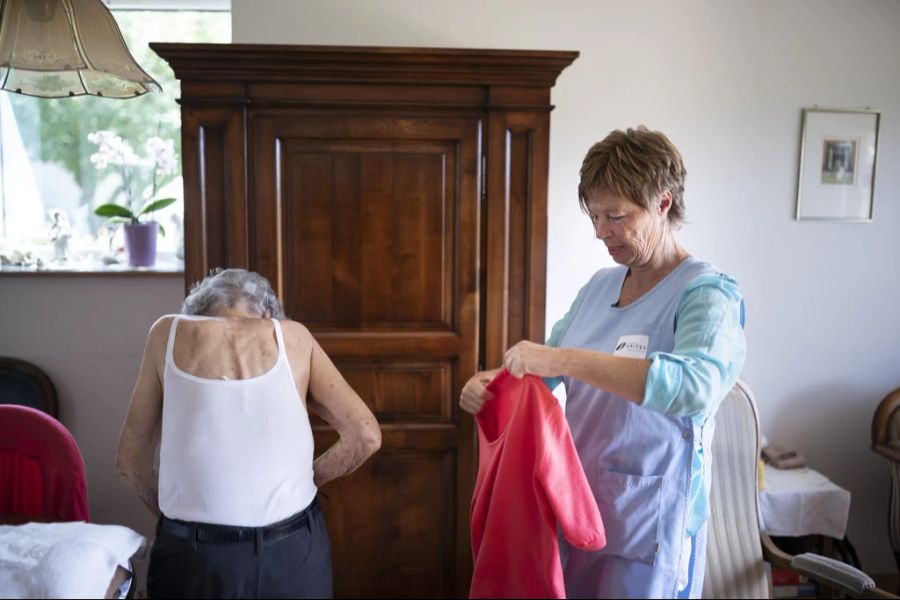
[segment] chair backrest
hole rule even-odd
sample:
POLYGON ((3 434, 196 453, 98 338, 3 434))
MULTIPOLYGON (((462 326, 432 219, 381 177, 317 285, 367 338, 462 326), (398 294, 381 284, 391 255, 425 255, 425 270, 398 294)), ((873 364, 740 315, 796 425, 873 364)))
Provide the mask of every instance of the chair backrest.
POLYGON ((757 408, 751 391, 745 382, 739 381, 722 402, 715 419, 716 429, 711 451, 712 473, 707 549, 707 563, 703 589, 703 598, 769 598, 769 585, 763 559, 758 516, 758 486, 759 428, 757 408))
POLYGON ((872 428, 872 442, 873 446, 884 444, 896 443, 900 443, 900 387, 887 394, 879 404, 873 417, 872 428))
POLYGON ((0 514, 25 515, 51 521, 89 521, 86 480, 83 460, 73 436, 59 421, 45 413, 31 407, 0 404, 0 514))
POLYGON ((889 459, 891 479, 889 502, 888 536, 899 568, 900 566, 900 387, 887 395, 879 404, 873 417, 872 428, 872 449, 889 459))
POLYGON ((33 407, 58 418, 58 402, 56 390, 51 380, 44 371, 35 365, 17 358, 5 357, 0 357, 0 404, 14 404, 33 407))

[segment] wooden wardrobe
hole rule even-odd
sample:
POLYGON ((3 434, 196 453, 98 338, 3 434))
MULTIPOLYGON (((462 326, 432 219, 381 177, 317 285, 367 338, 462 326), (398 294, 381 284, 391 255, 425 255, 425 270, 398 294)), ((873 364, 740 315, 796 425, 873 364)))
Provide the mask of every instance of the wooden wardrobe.
MULTIPOLYGON (((376 415, 383 430, 383 448, 354 474, 325 487, 323 505, 332 538, 336 597, 466 597, 471 573, 469 509, 478 462, 474 419, 457 407, 462 384, 478 369, 499 366, 505 348, 522 339, 543 341, 544 325, 550 90, 560 72, 578 56, 578 52, 253 45, 151 44, 152 48, 170 63, 181 83, 183 173, 185 190, 185 279, 188 286, 216 267, 243 267, 260 272, 272 282, 290 317, 304 323, 376 415)), ((316 417, 314 424, 317 453, 337 439, 335 433, 316 417)))

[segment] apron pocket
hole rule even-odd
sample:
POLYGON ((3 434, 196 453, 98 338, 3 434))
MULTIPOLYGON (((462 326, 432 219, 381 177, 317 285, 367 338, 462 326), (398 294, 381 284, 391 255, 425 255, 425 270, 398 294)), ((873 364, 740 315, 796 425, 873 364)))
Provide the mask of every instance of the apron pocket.
POLYGON ((660 512, 662 499, 663 483, 663 476, 642 476, 619 473, 603 469, 598 467, 590 483, 597 502, 604 525, 607 544, 599 553, 604 554, 611 554, 645 563, 650 565, 654 564, 658 549, 660 512))

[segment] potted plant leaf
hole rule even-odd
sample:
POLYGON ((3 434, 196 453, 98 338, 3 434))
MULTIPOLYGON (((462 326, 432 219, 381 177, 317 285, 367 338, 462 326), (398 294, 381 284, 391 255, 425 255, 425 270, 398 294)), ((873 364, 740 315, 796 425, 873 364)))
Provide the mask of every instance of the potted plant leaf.
POLYGON ((165 236, 165 228, 154 220, 154 213, 172 205, 177 198, 155 198, 161 180, 175 172, 176 165, 173 141, 153 136, 145 144, 146 158, 139 158, 129 144, 113 132, 104 130, 88 134, 89 141, 98 145, 98 151, 89 158, 97 169, 104 169, 111 164, 118 167, 122 182, 117 195, 125 198, 125 203, 107 202, 97 207, 93 212, 98 216, 107 218, 111 223, 123 223, 125 244, 129 267, 146 267, 155 265, 157 232, 165 236), (134 181, 140 178, 142 167, 151 169, 149 176, 150 181, 143 194, 136 195, 131 188, 141 183, 134 181), (136 196, 147 198, 140 209, 136 209, 136 196))

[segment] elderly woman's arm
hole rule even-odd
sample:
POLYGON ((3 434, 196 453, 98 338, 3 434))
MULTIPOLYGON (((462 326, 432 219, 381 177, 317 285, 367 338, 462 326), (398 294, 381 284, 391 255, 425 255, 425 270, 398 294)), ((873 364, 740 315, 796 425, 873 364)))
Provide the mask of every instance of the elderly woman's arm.
POLYGON ((618 357, 607 353, 576 349, 555 348, 522 341, 507 352, 504 364, 516 375, 530 373, 547 377, 570 376, 658 412, 675 416, 709 415, 735 382, 743 366, 746 348, 741 321, 741 294, 736 282, 725 275, 702 275, 690 283, 679 300, 674 350, 669 353, 655 352, 647 359, 618 357))
POLYGON ((381 431, 374 415, 362 400, 344 379, 322 348, 313 339, 310 361, 310 373, 308 402, 317 413, 336 430, 340 437, 338 441, 315 460, 313 466, 315 484, 320 487, 333 480, 352 472, 381 447, 381 431))
POLYGON ((155 454, 160 442, 163 392, 161 377, 169 326, 171 325, 171 316, 157 321, 150 330, 144 352, 139 375, 133 391, 126 418, 121 431, 115 458, 115 473, 124 486, 141 499, 151 512, 158 516, 160 512, 158 501, 158 475, 155 465, 155 454))

